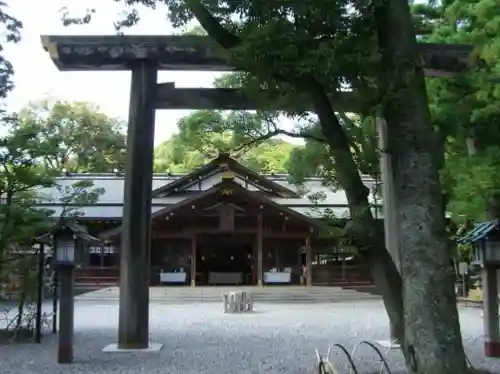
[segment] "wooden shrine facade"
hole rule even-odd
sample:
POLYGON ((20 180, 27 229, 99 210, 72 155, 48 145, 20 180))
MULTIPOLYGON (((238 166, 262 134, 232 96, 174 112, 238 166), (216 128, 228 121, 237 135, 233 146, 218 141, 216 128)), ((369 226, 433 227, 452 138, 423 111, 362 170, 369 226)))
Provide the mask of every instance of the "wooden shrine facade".
MULTIPOLYGON (((360 267, 351 251, 339 247, 336 239, 323 235, 332 229, 321 220, 321 209, 335 209, 330 205, 326 208, 313 207, 313 203, 307 198, 299 194, 296 189, 283 178, 261 175, 247 168, 224 153, 215 159, 186 175, 157 180, 156 187, 152 192, 153 200, 165 204, 159 209, 154 207, 150 220, 151 230, 149 240, 150 285, 168 284, 205 285, 240 284, 246 285, 273 284, 293 284, 342 285, 360 281, 371 282, 368 272, 360 267)), ((112 286, 118 284, 120 273, 120 248, 127 235, 123 230, 121 217, 113 217, 118 204, 113 202, 113 206, 102 207, 96 206, 85 208, 81 220, 92 234, 108 240, 105 245, 88 247, 81 257, 81 265, 77 271, 76 284, 92 287, 112 286)), ((97 187, 109 188, 104 197, 108 200, 120 201, 120 197, 115 197, 120 186, 113 183, 122 182, 118 179, 101 179, 94 179, 97 187)), ((313 189, 318 188, 318 183, 308 186, 313 189)))
MULTIPOLYGON (((250 191, 234 181, 234 173, 226 172, 219 183, 204 191, 194 194, 178 203, 155 212, 151 218, 151 284, 176 283, 196 285, 219 284, 231 284, 262 285, 268 283, 312 283, 311 270, 312 256, 311 243, 321 230, 326 228, 321 221, 311 218, 284 206, 277 204, 258 191, 250 191)), ((119 227, 103 234, 118 246, 123 234, 119 227)))

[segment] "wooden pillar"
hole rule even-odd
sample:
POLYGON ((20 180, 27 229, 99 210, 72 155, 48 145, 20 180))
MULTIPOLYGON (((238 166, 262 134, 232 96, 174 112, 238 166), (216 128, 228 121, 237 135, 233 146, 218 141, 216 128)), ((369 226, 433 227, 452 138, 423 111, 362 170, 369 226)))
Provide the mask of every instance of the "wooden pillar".
POLYGON ((82 241, 78 240, 78 244, 77 249, 80 253, 80 260, 79 258, 80 263, 84 265, 86 267, 90 266, 90 246, 85 243, 82 241))
POLYGON ((500 357, 500 339, 499 316, 498 290, 497 285, 497 268, 489 266, 483 266, 481 273, 482 277, 483 299, 483 319, 485 342, 484 341, 485 351, 485 356, 490 357, 500 357))
POLYGON ((153 161, 155 120, 155 112, 158 68, 155 62, 146 60, 135 63, 132 67, 131 86, 127 140, 126 168, 124 184, 124 196, 121 247, 120 252, 120 286, 118 340, 118 348, 123 349, 144 349, 149 347, 149 299, 150 269, 151 227, 151 216, 153 161))
POLYGON ((385 245, 393 260, 399 273, 401 274, 401 256, 399 248, 398 235, 398 228, 396 198, 394 188, 394 179, 391 156, 388 150, 387 129, 386 120, 378 118, 377 124, 379 147, 382 150, 380 158, 380 165, 382 188, 383 213, 384 223, 385 245))
POLYGON ((57 358, 58 363, 73 363, 74 349, 74 265, 66 265, 64 266, 59 266, 59 274, 61 279, 60 286, 60 302, 59 307, 60 311, 58 341, 57 358))
MULTIPOLYGON (((399 245, 398 211, 397 209, 395 192, 394 187, 394 178, 391 155, 388 149, 387 125, 385 120, 381 118, 376 118, 376 124, 378 135, 378 146, 381 151, 380 155, 380 168, 382 187, 382 198, 384 229, 384 235, 385 245, 399 273, 401 274, 401 255, 399 245)), ((398 341, 395 331, 395 327, 391 320, 390 325, 390 338, 389 345, 392 346, 394 342, 398 341)))
POLYGON ((309 234, 305 239, 305 247, 306 267, 306 277, 305 282, 306 280, 306 286, 311 286, 312 284, 312 257, 311 238, 309 234))
POLYGON ((190 268, 190 273, 191 281, 190 283, 192 287, 196 287, 196 259, 197 253, 196 249, 197 245, 197 238, 196 234, 193 234, 191 238, 191 246, 190 255, 191 259, 190 268))
POLYGON ((300 275, 299 280, 300 285, 304 285, 305 281, 303 271, 303 265, 302 258, 303 248, 301 244, 298 248, 298 257, 299 275, 300 275))
POLYGON ((37 282, 37 304, 36 309, 35 332, 35 339, 36 343, 41 343, 42 327, 42 315, 43 293, 43 287, 45 264, 44 243, 39 243, 38 263, 37 282))
POLYGON ((119 268, 120 262, 121 257, 120 252, 121 243, 119 242, 111 242, 113 243, 109 243, 112 259, 112 266, 118 268, 119 268))
POLYGON ((259 213, 257 217, 257 232, 256 239, 257 261, 257 286, 263 286, 263 247, 262 222, 263 220, 262 213, 259 213))
POLYGON ((104 251, 105 253, 104 245, 101 245, 100 248, 100 268, 103 268, 104 266, 104 251))

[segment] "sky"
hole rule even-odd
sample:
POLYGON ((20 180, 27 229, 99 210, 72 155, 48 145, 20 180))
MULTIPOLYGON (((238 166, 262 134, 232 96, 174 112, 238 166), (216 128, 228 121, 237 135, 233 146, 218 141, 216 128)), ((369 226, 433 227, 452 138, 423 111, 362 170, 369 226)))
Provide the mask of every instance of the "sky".
MULTIPOLYGON (((124 8, 112 0, 87 0, 79 2, 75 0, 6 0, 10 7, 10 12, 23 22, 22 41, 15 45, 7 45, 6 56, 13 65, 16 72, 14 80, 16 87, 7 100, 9 110, 16 111, 30 103, 47 97, 65 101, 87 101, 97 104, 103 112, 110 116, 126 119, 128 115, 128 108, 130 89, 130 72, 59 72, 41 45, 40 35, 46 34, 61 35, 95 34, 114 35, 113 22, 124 8), (73 14, 83 14, 85 7, 94 8, 98 11, 90 25, 65 27, 60 20, 60 9, 67 5, 73 14), (78 3, 84 3, 83 7, 78 3)), ((140 7, 140 15, 143 20, 140 24, 125 33, 130 34, 171 34, 175 31, 166 20, 166 10, 158 9, 154 11, 140 7)), ((224 73, 210 72, 159 72, 159 82, 174 82, 179 87, 211 87, 215 79, 224 73)), ((156 144, 168 139, 176 130, 176 122, 181 118, 188 115, 191 111, 164 110, 156 112, 156 131, 155 140, 156 144)))

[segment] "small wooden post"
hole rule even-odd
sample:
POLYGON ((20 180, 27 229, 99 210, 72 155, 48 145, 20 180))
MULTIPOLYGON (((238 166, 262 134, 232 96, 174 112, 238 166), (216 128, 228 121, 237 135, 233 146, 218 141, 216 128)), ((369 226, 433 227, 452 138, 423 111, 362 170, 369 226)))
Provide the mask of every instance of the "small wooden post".
POLYGON ((257 260, 257 286, 263 286, 263 239, 262 230, 263 230, 262 226, 263 220, 262 213, 257 214, 257 233, 256 238, 257 260))
POLYGON ((487 265, 482 268, 481 274, 482 278, 483 298, 483 321, 485 337, 485 357, 500 357, 500 341, 499 318, 498 314, 499 308, 498 297, 497 272, 497 268, 487 265))
POLYGON ((57 317, 58 309, 58 293, 59 283, 58 270, 56 264, 56 260, 55 256, 56 250, 55 246, 54 244, 54 249, 53 253, 54 253, 52 260, 53 278, 53 289, 52 312, 52 332, 53 334, 57 333, 57 327, 58 315, 57 317))
POLYGON ((302 246, 298 246, 298 262, 297 262, 299 270, 299 284, 302 285, 303 285, 305 281, 304 279, 303 268, 302 255, 303 251, 303 247, 302 246))
POLYGON ((105 249, 104 245, 101 245, 100 248, 100 268, 103 268, 104 267, 104 263, 105 249))
POLYGON ((44 249, 44 243, 39 243, 38 263, 37 284, 37 300, 35 330, 35 339, 36 343, 40 343, 41 341, 42 317, 42 313, 44 277, 45 262, 44 249))
POLYGON ((305 246, 306 266, 306 286, 311 286, 312 284, 312 255, 311 242, 311 238, 309 234, 305 239, 305 246))
POLYGON ((74 264, 62 266, 63 265, 58 265, 59 273, 61 278, 60 287, 61 296, 60 301, 60 312, 59 327, 58 340, 57 363, 72 363, 74 354, 74 264))
POLYGON ((197 242, 197 238, 196 234, 193 234, 191 238, 191 252, 190 250, 191 261, 190 266, 191 266, 190 270, 191 282, 190 282, 192 287, 196 287, 196 257, 197 253, 196 252, 197 242))

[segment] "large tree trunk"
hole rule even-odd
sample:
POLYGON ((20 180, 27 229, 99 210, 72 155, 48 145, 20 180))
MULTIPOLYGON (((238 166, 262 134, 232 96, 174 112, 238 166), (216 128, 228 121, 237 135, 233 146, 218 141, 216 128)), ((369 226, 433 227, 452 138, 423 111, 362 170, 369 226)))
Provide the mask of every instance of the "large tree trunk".
POLYGON ((308 90, 313 102, 314 108, 320 120, 322 132, 328 143, 330 155, 335 161, 335 167, 337 174, 337 181, 346 194, 351 218, 347 227, 349 237, 354 240, 362 258, 369 267, 376 286, 382 295, 385 306, 391 322, 391 327, 396 338, 400 341, 404 341, 404 327, 401 277, 390 255, 385 246, 383 226, 377 223, 372 214, 368 198, 369 192, 367 187, 363 183, 357 167, 352 156, 348 139, 335 115, 328 98, 320 84, 313 80, 308 83, 308 90))
MULTIPOLYGON (((311 97, 316 112, 319 118, 323 133, 328 142, 331 156, 335 160, 339 186, 346 192, 351 218, 349 225, 349 235, 354 238, 362 256, 369 266, 376 285, 382 294, 385 305, 398 339, 404 342, 404 328, 401 278, 391 257, 385 247, 382 227, 378 225, 372 215, 368 198, 369 191, 363 184, 357 167, 352 156, 348 139, 335 115, 324 89, 315 79, 292 79, 292 83, 287 77, 275 76, 276 79, 302 86, 300 89, 307 89, 311 97)), ((222 27, 217 19, 215 19, 199 0, 187 0, 186 4, 206 31, 222 48, 229 49, 236 47, 241 44, 242 40, 222 27)), ((404 351, 407 362, 411 360, 410 356, 404 351)))
POLYGON ((415 357, 408 362, 409 373, 442 374, 460 374, 468 372, 462 343, 453 283, 452 254, 448 247, 438 170, 439 155, 436 135, 432 129, 428 107, 423 70, 418 57, 417 45, 407 0, 382 0, 376 11, 376 20, 381 50, 383 71, 380 82, 384 95, 384 113, 388 128, 388 150, 392 156, 395 181, 395 193, 399 212, 401 259, 403 283, 403 294, 405 329, 405 341, 403 345, 406 355, 415 357))

